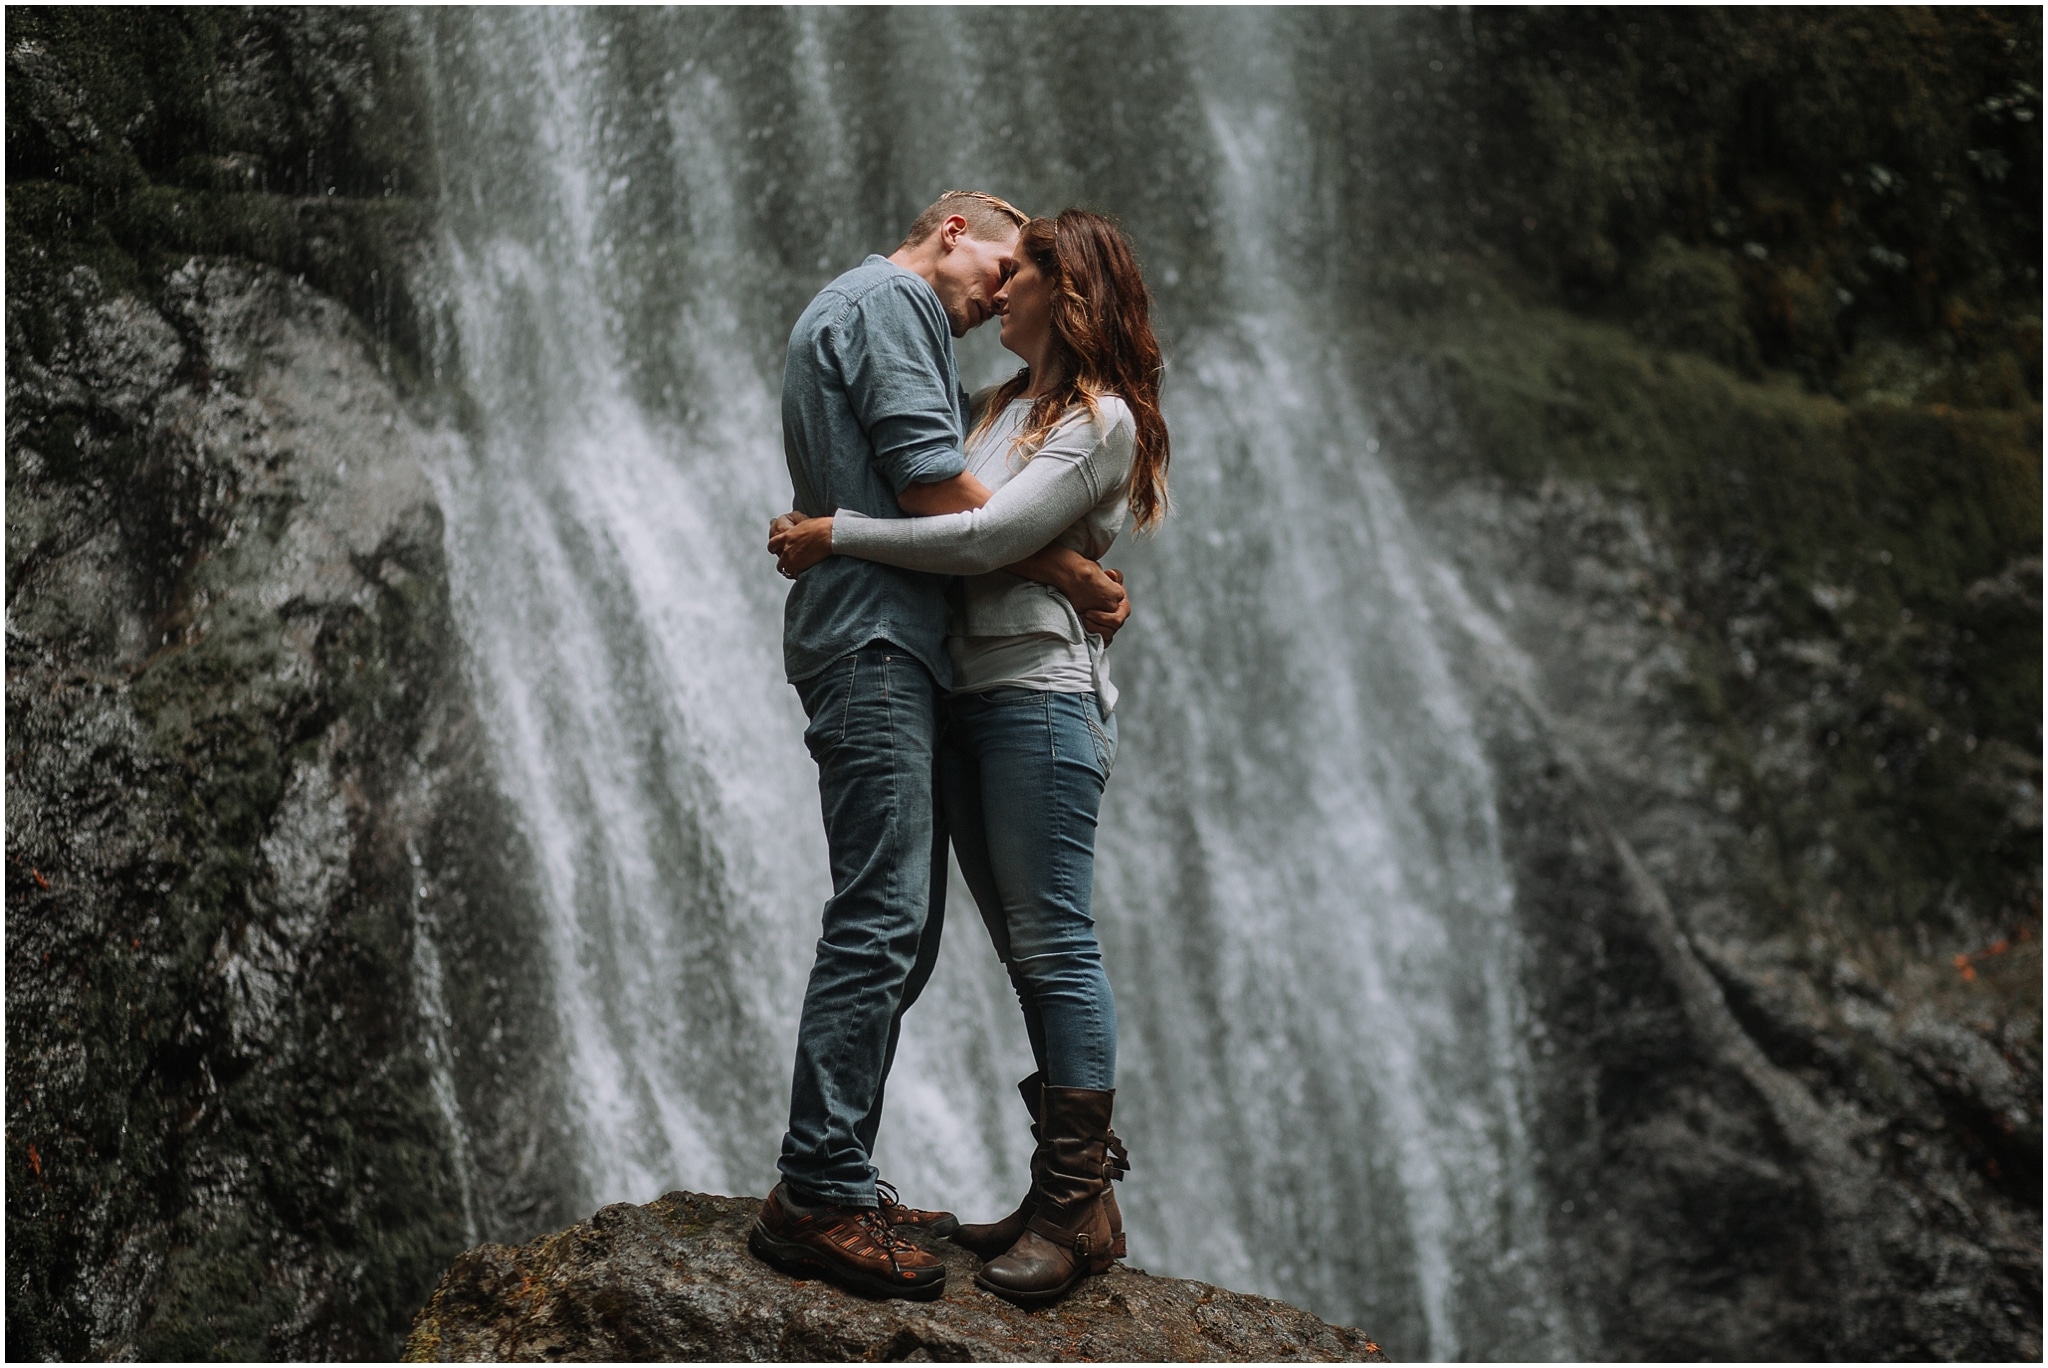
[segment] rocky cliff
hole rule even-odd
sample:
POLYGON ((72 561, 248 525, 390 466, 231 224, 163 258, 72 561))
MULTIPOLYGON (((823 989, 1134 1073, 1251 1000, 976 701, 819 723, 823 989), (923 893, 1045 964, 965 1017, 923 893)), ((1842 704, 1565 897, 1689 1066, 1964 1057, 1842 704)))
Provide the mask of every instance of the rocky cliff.
POLYGON ((149 302, 107 291, 90 267, 74 267, 55 302, 62 339, 46 352, 10 354, 8 779, 10 1330, 12 1350, 82 1357, 375 1356, 420 1286, 515 1188, 546 1208, 561 1175, 509 1172, 502 1150, 545 1149, 545 1096, 474 1153, 460 1134, 451 1053, 455 1032, 497 1020, 503 1043, 475 1081, 547 1045, 486 997, 519 987, 516 922, 476 943, 477 921, 520 905, 493 857, 506 846, 452 642, 435 500, 418 461, 425 434, 378 373, 360 330, 339 306, 260 266, 193 258, 149 302))
POLYGON ((1052 1307, 1026 1312, 972 1285, 977 1259, 943 1240, 930 1243, 948 1259, 947 1292, 933 1304, 864 1300, 822 1282, 793 1280, 754 1259, 745 1244, 760 1201, 676 1192, 644 1206, 614 1204, 590 1219, 517 1248, 487 1244, 461 1255, 415 1320, 405 1351, 407 1361, 1181 1361, 1387 1361, 1376 1345, 1355 1329, 1329 1325, 1289 1305, 1189 1281, 1155 1278, 1120 1264, 1052 1307))
POLYGON ((1389 380, 1381 407, 1414 498, 1474 583, 1502 586, 1489 606, 1532 670, 1497 684, 1492 715, 1528 949, 1552 1226, 1607 1352, 1626 1357, 2034 1357, 2040 1346, 2040 793, 2039 22, 2016 12, 1501 11, 1445 16, 1384 62, 1382 87, 1330 95, 1352 117, 1391 120, 1390 137, 1442 150, 1394 186, 1336 172, 1361 219, 1374 189, 1435 249, 1342 262, 1374 324, 1360 363, 1389 380))
POLYGON ((393 376, 406 365, 367 292, 345 308, 354 269, 391 291, 404 245, 377 228, 413 209, 297 182, 334 170, 333 124, 359 130, 374 27, 308 15, 73 13, 10 16, 7 415, 8 1354, 28 1358, 376 1357, 389 1353, 427 1285, 459 1248, 512 1222, 551 1223, 568 1182, 551 1139, 547 1024, 507 1007, 534 999, 516 847, 489 778, 450 614, 439 510, 422 464, 433 419, 393 376), (264 150, 273 189, 205 179, 264 150), (472 1143, 460 1123, 465 1105, 495 1118, 472 1143))

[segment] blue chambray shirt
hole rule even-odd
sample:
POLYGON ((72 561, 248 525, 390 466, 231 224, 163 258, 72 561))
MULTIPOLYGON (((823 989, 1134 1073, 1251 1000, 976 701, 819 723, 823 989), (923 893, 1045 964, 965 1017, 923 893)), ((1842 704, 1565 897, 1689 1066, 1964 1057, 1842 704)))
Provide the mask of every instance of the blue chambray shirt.
MULTIPOLYGON (((950 328, 937 294, 921 277, 876 254, 823 288, 800 316, 789 339, 782 393, 782 428, 796 509, 819 517, 847 508, 877 518, 903 517, 894 496, 912 483, 946 479, 966 469, 962 448, 968 402, 959 378, 950 328)), ((797 577, 785 604, 784 658, 787 678, 801 681, 869 642, 885 638, 924 662, 942 688, 951 685, 950 660, 945 650, 947 578, 848 557, 832 556, 797 577)))

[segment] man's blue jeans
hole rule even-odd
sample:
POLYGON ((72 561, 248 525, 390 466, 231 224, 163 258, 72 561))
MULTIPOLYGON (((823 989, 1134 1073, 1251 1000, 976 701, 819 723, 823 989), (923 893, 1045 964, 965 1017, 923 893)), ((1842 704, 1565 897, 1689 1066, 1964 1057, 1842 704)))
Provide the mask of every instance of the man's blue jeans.
POLYGON ((921 992, 936 962, 943 924, 946 834, 934 802, 934 771, 942 694, 925 665, 887 641, 873 642, 796 685, 810 721, 804 739, 817 765, 833 884, 799 1025, 789 1124, 778 1167, 801 1201, 875 1207, 875 1171, 869 1162, 882 1114, 884 1084, 898 1044, 901 1017, 921 992))
POLYGON ((1051 1086, 1108 1090, 1115 1086, 1117 1019, 1091 913, 1094 845, 1098 810, 1117 747, 1114 717, 1102 713, 1095 695, 1003 688, 953 698, 940 762, 943 804, 959 864, 1018 996, 1035 1062, 1051 1086))

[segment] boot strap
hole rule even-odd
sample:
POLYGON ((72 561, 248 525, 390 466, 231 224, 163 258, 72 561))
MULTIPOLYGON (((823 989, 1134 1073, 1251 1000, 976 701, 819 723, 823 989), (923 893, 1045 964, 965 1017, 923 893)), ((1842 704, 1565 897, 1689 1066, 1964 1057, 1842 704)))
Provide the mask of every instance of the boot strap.
POLYGON ((1111 1180, 1121 1180, 1130 1170, 1128 1151, 1122 1141, 1112 1130, 1106 1136, 1107 1147, 1106 1152, 1105 1177, 1111 1180))
POLYGON ((1057 1246, 1072 1249, 1078 1256, 1085 1258, 1091 1253, 1093 1243, 1091 1234, 1085 1230, 1069 1233, 1057 1224, 1037 1214, 1028 1224, 1027 1229, 1057 1246))

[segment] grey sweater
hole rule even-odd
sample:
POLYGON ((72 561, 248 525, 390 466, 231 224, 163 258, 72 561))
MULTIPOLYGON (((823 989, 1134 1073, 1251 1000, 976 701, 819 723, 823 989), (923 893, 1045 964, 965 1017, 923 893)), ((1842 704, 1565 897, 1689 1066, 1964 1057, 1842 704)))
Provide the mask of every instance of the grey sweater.
POLYGON ((1041 637, 1048 668, 1076 659, 1076 647, 1087 653, 1105 709, 1113 706, 1114 692, 1101 668, 1100 643, 1087 637, 1074 607, 1058 591, 999 569, 1055 541, 1097 560, 1107 551, 1124 524, 1136 429, 1128 407, 1116 396, 1103 396, 1093 416, 1080 404, 1069 410, 1038 450, 1020 465, 1009 438, 1021 427, 1027 405, 1018 400, 971 444, 968 453, 968 469, 995 491, 989 503, 978 510, 930 517, 880 520, 842 509, 834 515, 833 552, 910 569, 966 576, 951 632, 955 662, 970 664, 979 639, 1005 639, 1000 649, 1008 662, 1017 660, 1017 637, 1041 637))

